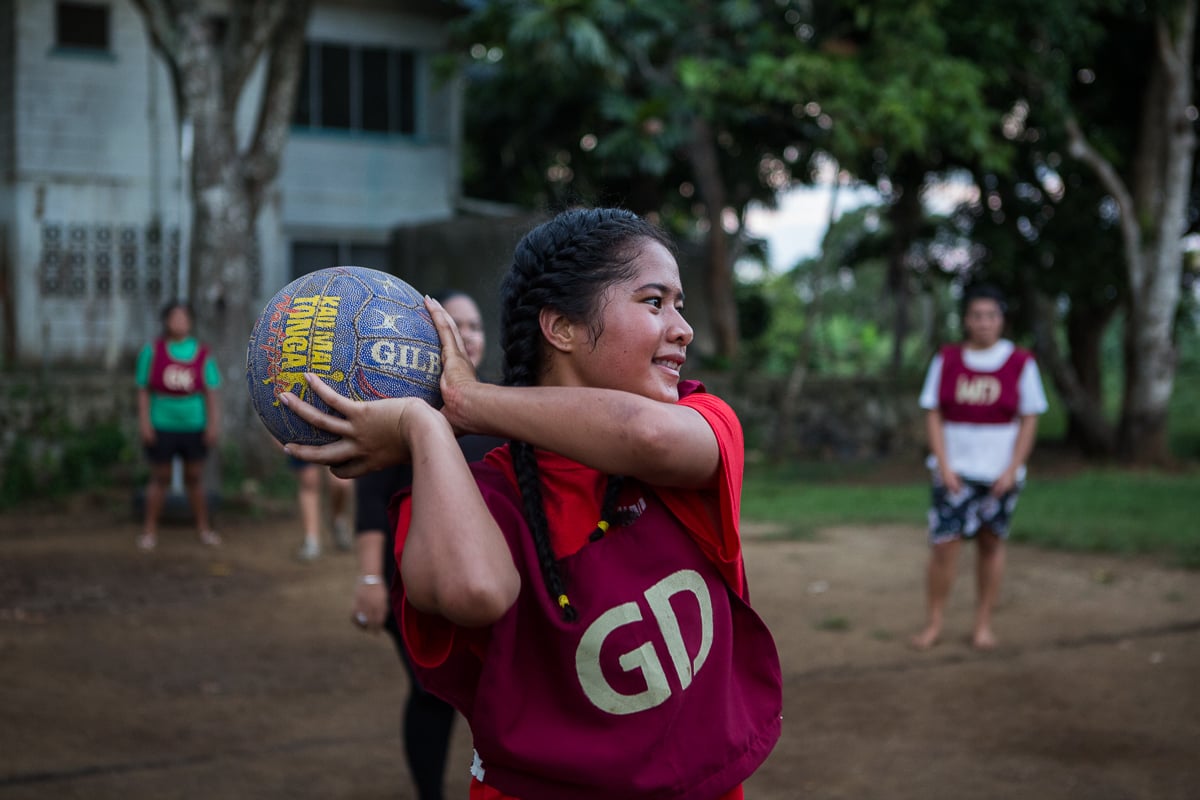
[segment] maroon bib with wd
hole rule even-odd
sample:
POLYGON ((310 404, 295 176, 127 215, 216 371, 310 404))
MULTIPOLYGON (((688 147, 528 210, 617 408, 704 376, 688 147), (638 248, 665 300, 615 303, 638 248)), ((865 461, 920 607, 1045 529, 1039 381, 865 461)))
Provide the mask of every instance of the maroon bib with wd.
POLYGON ((156 393, 180 396, 192 395, 203 389, 203 369, 208 350, 202 345, 198 345, 195 357, 190 361, 180 361, 173 359, 168 350, 166 341, 162 339, 156 340, 147 383, 149 389, 156 393))
POLYGON ((962 346, 948 346, 941 349, 942 361, 938 400, 940 412, 944 420, 950 422, 984 424, 1008 424, 1018 416, 1020 376, 1030 356, 1029 352, 1016 347, 1002 366, 994 372, 974 371, 964 363, 962 346))

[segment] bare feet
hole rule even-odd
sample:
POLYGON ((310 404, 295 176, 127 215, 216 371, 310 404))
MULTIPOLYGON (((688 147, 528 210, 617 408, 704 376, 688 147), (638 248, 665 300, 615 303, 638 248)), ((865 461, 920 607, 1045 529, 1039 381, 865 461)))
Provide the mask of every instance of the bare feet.
POLYGON ((910 643, 913 648, 920 651, 924 651, 929 649, 937 643, 940 631, 937 627, 930 626, 910 638, 910 643))
POLYGON ((985 651, 995 649, 998 643, 996 638, 990 628, 980 628, 974 632, 972 640, 972 645, 975 649, 985 651))

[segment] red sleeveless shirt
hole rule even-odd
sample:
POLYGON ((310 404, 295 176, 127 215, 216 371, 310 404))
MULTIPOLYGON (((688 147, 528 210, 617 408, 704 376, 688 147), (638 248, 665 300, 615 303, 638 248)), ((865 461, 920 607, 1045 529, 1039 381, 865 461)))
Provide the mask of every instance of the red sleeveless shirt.
MULTIPOLYGON (((423 687, 458 707, 470 723, 487 788, 524 800, 578 799, 685 800, 738 796, 740 785, 767 757, 781 734, 782 684, 778 657, 771 634, 749 606, 737 541, 722 543, 712 530, 699 538, 683 524, 709 526, 703 493, 690 492, 693 509, 681 510, 681 492, 662 492, 631 481, 620 503, 642 509, 638 520, 572 552, 560 553, 560 568, 579 620, 567 624, 545 589, 506 448, 471 466, 484 498, 503 531, 523 580, 520 597, 506 615, 487 629, 462 629, 416 611, 404 601, 402 583, 393 585, 393 603, 423 687)), ((588 482, 598 473, 555 456, 557 468, 546 480, 588 482)), ((409 505, 400 503, 397 555, 401 557, 409 505)), ((564 519, 548 502, 552 522, 564 519)), ((734 483, 740 488, 740 453, 734 483)))
POLYGON ((177 396, 189 396, 204 390, 203 371, 208 352, 206 346, 198 344, 194 358, 189 361, 180 361, 173 358, 170 353, 165 339, 160 338, 155 341, 147 383, 147 388, 152 392, 177 396))
POLYGON ((941 348, 942 359, 938 401, 938 407, 944 420, 950 422, 985 424, 1009 424, 1018 416, 1020 377, 1025 366, 1031 356, 1029 352, 1017 347, 997 371, 985 372, 973 370, 965 364, 962 345, 952 345, 941 348))

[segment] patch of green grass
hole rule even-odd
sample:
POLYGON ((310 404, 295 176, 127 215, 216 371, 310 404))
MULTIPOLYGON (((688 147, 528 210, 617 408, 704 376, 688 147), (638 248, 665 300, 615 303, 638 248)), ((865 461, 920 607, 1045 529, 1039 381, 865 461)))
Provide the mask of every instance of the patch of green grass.
POLYGON ((928 486, 921 484, 876 485, 854 484, 854 470, 845 466, 840 467, 823 464, 791 464, 780 467, 756 467, 748 469, 742 497, 742 512, 749 520, 783 524, 790 538, 809 538, 817 529, 842 524, 885 524, 921 522, 928 499, 928 486))
POLYGON ((1194 413, 1200 402, 1200 372, 1182 370, 1177 373, 1171 400, 1168 422, 1168 438, 1173 455, 1182 459, 1200 459, 1200 414, 1194 413))
MULTIPOLYGON (((1195 470, 1176 472, 1106 469, 1090 469, 1070 476, 1040 478, 1035 475, 1020 498, 1013 527, 1013 540, 1062 550, 1138 554, 1165 554, 1177 565, 1200 570, 1200 474, 1195 470)), ((795 537, 834 525, 923 524, 930 496, 927 484, 913 482, 879 485, 856 483, 844 473, 827 477, 813 470, 813 465, 757 466, 748 469, 743 494, 743 514, 747 520, 777 523, 795 537)))
POLYGON ((829 615, 821 619, 816 626, 818 630, 830 632, 845 632, 849 630, 851 626, 850 621, 845 617, 837 615, 829 615))
POLYGON ((1070 550, 1085 550, 1121 553, 1170 553, 1187 566, 1200 566, 1200 532, 1195 524, 1200 511, 1199 482, 1195 473, 1172 474, 1160 472, 1119 470, 1090 470, 1071 477, 1035 480, 1021 496, 1013 530, 1013 540, 1070 550))

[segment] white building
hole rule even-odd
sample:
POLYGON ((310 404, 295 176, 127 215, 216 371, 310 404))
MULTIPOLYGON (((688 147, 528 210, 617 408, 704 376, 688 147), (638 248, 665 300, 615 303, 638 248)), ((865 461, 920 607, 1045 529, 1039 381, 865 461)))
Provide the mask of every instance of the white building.
MULTIPOLYGON (((180 242, 186 243, 190 219, 187 187, 181 184, 183 149, 167 68, 153 50, 140 12, 127 0, 0 0, 0 365, 69 363, 114 366, 157 332, 159 306, 179 292, 180 242)), ((450 5, 432 0, 345 0, 316 3, 308 25, 306 75, 277 186, 260 214, 258 292, 263 302, 295 275, 343 262, 386 269, 388 234, 395 226, 452 217, 459 193, 460 95, 458 84, 438 82, 431 63, 444 44, 450 5)), ((248 133, 261 74, 251 81, 238 118, 248 133)))

